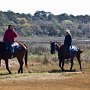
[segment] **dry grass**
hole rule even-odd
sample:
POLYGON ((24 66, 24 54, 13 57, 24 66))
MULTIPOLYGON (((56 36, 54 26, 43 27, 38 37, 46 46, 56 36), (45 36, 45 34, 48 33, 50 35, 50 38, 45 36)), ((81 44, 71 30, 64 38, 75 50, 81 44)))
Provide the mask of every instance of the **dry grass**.
POLYGON ((7 90, 5 89, 10 90, 90 90, 90 84, 89 86, 90 82, 90 74, 75 73, 71 74, 73 73, 69 74, 71 73, 63 73, 65 74, 61 73, 37 73, 39 74, 35 73, 31 73, 33 74, 26 74, 20 75, 22 74, 17 75, 16 73, 16 75, 12 75, 12 77, 11 77, 0 79, 0 89, 7 90))
POLYGON ((18 67, 18 63, 13 60, 11 61, 10 62, 11 65, 10 68, 12 70, 13 74, 9 75, 6 70, 4 64, 4 62, 2 62, 2 66, 3 65, 0 69, 1 70, 0 73, 0 90, 90 90, 90 62, 85 62, 83 61, 82 63, 83 71, 79 71, 79 67, 77 63, 74 64, 74 69, 75 67, 76 71, 70 72, 69 73, 68 68, 69 70, 70 64, 65 64, 65 68, 68 70, 66 72, 61 72, 61 69, 60 71, 58 64, 58 60, 57 63, 52 63, 45 65, 41 64, 43 63, 38 62, 38 63, 33 61, 33 62, 29 60, 29 64, 30 66, 28 70, 24 68, 24 73, 22 74, 18 74, 17 71, 18 67), (30 72, 31 70, 32 72, 32 73, 30 72))

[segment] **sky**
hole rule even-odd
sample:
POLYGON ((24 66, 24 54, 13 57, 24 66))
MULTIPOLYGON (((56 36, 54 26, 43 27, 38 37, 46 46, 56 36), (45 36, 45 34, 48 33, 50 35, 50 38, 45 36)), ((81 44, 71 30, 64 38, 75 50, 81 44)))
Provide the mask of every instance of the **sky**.
POLYGON ((35 12, 39 10, 39 11, 43 11, 42 10, 46 12, 50 12, 54 14, 54 15, 58 15, 64 13, 75 15, 90 15, 90 0, 0 0, 0 11, 6 11, 10 10, 16 13, 24 13, 28 14, 28 13, 33 15, 35 12))

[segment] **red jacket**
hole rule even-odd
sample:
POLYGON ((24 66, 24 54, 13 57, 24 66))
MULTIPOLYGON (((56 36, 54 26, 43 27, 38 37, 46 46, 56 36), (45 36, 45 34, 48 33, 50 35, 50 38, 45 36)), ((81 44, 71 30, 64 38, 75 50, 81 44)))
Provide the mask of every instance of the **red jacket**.
POLYGON ((7 29, 4 35, 3 41, 15 42, 14 41, 14 40, 17 36, 17 33, 13 30, 7 29))

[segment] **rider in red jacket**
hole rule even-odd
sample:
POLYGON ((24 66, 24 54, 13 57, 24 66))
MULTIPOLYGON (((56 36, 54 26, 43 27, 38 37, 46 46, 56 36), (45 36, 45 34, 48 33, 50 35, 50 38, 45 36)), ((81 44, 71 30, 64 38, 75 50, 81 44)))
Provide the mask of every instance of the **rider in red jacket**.
POLYGON ((14 43, 14 39, 17 37, 17 33, 15 31, 13 26, 11 25, 9 25, 7 30, 6 30, 4 34, 3 41, 4 41, 6 45, 6 49, 10 51, 11 55, 14 51, 12 44, 14 43))
POLYGON ((12 25, 9 25, 7 30, 5 32, 4 36, 3 41, 8 42, 12 42, 13 43, 15 38, 17 37, 17 34, 14 29, 12 25))

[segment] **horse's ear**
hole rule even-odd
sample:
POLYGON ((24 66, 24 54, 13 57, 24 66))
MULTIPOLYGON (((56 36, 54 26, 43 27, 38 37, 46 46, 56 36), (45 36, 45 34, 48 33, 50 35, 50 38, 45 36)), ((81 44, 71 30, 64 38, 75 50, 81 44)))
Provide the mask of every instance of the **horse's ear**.
POLYGON ((48 42, 51 44, 52 42, 53 41, 48 42))

